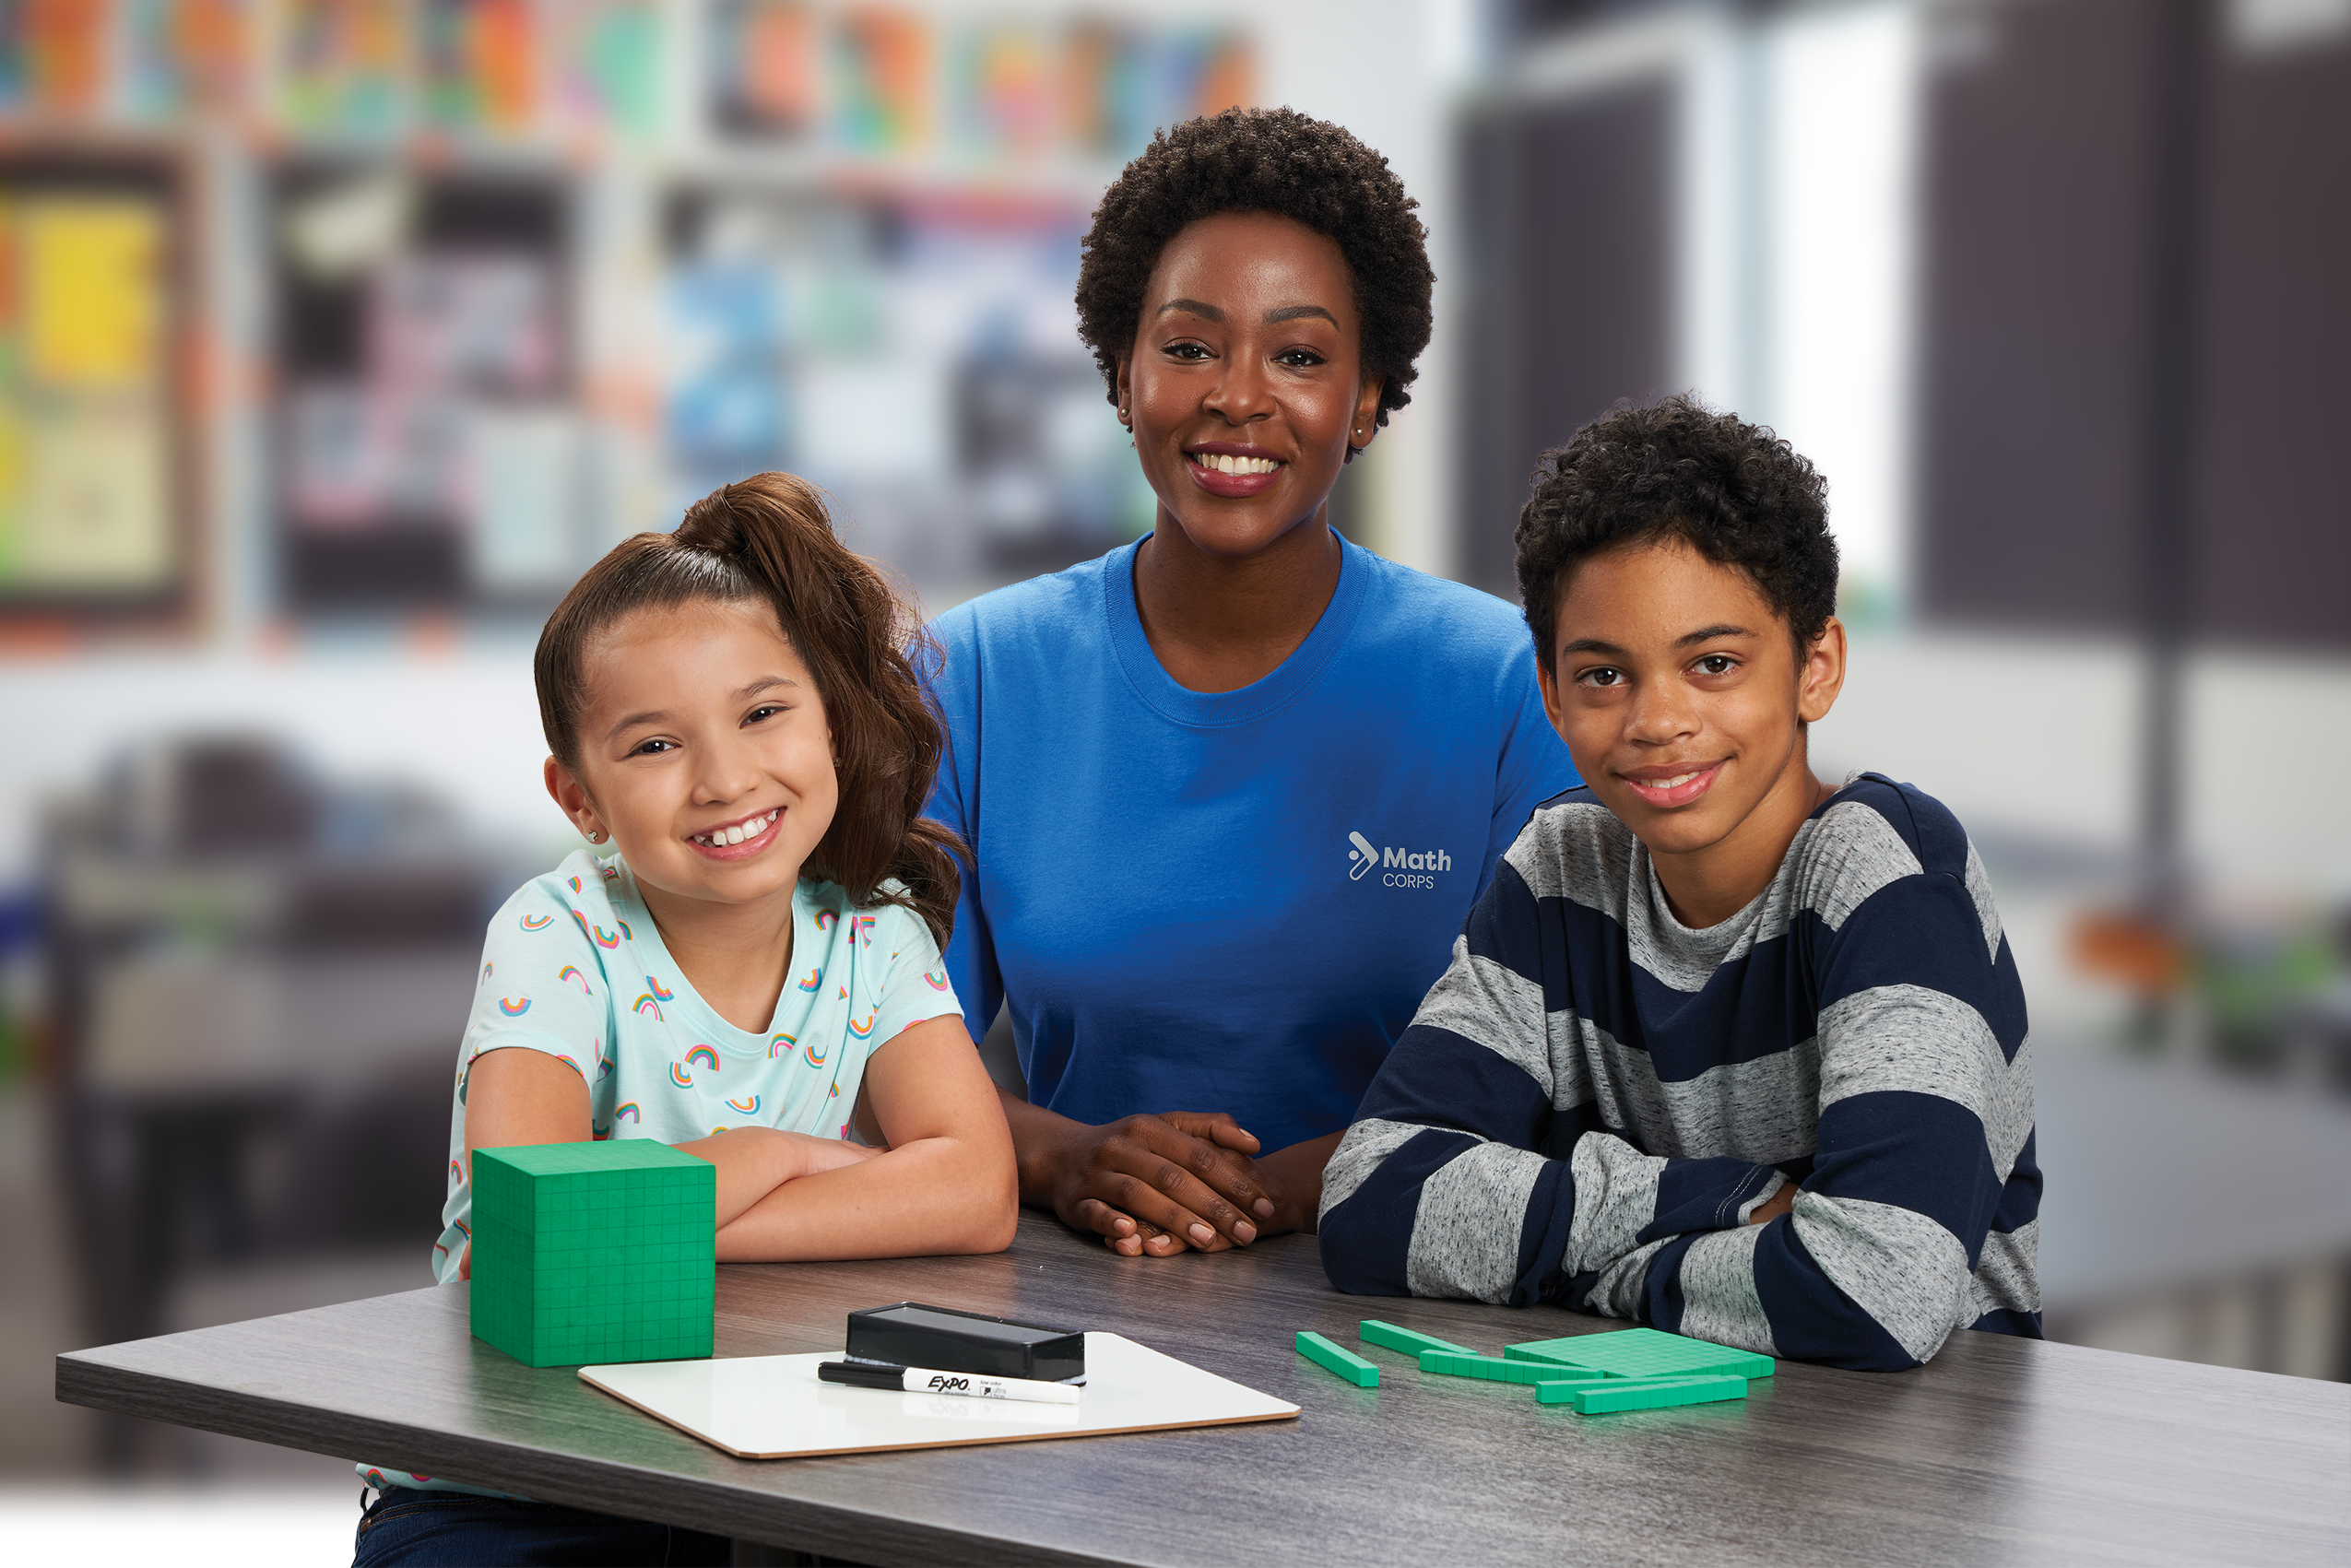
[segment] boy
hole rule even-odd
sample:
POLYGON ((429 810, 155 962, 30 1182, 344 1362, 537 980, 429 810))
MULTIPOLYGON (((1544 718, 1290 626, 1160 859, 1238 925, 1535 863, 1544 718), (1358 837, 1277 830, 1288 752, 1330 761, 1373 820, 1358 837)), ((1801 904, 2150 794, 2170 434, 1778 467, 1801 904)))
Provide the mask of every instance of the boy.
POLYGON ((1329 1278, 1342 1291, 1554 1303, 1759 1351, 1874 1371, 1920 1365, 1959 1326, 2039 1337, 2035 1252, 2038 1194, 2025 1002, 1981 864, 1952 814, 1912 787, 1859 772, 1838 789, 1811 775, 1805 727, 1831 711, 1846 663, 1823 482, 1808 462, 1766 431, 1677 397, 1610 414, 1542 459, 1517 532, 1517 570, 1547 711, 1587 784, 1538 808, 1469 917, 1450 963, 1376 1078, 1325 1175, 1319 1244, 1329 1278))

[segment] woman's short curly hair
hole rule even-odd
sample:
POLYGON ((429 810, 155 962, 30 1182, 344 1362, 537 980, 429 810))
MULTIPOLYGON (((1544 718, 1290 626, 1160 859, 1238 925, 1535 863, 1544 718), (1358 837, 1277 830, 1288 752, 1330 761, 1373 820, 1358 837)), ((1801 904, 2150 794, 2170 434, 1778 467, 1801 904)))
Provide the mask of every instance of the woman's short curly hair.
POLYGON ((1076 294, 1080 336, 1095 356, 1115 403, 1118 360, 1132 351, 1151 273, 1166 243, 1190 222, 1228 211, 1266 211, 1292 218, 1334 240, 1353 273, 1364 372, 1383 384, 1376 423, 1408 403, 1417 359, 1431 336, 1433 277, 1417 206, 1383 158, 1342 127, 1285 109, 1231 109, 1162 131, 1106 190, 1085 238, 1076 294))
POLYGON ((1622 405, 1540 457, 1515 536, 1517 581, 1540 661, 1552 664, 1558 607, 1569 570, 1594 555, 1620 547, 1675 541, 1689 545, 1708 560, 1742 570, 1790 628, 1801 660, 1834 612, 1838 579, 1838 550, 1827 526, 1825 481, 1809 461, 1768 430, 1707 408, 1688 395, 1675 395, 1645 406, 1622 405))

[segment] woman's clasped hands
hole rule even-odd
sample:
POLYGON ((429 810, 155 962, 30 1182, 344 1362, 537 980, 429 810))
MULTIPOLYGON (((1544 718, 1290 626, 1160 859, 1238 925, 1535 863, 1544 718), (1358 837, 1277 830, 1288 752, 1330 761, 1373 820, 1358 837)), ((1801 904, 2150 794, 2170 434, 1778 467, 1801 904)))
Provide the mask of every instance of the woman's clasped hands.
POLYGON ((1218 1252, 1254 1242, 1260 1235, 1305 1228, 1310 1220, 1273 1162, 1255 1160, 1260 1141, 1223 1113, 1138 1114, 1101 1126, 1061 1120, 1043 1147, 1023 1152, 1022 1189, 1046 1197, 1064 1223, 1102 1235, 1109 1248, 1125 1256, 1168 1256, 1185 1251, 1218 1252))

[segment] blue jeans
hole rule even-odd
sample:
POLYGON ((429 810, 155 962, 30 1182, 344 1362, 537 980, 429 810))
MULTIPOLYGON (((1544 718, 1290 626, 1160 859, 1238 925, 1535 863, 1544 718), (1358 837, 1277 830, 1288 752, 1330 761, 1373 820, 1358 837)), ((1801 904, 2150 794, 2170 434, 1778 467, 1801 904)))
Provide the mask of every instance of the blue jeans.
POLYGON ((626 1519, 550 1504, 395 1487, 365 1505, 357 1531, 352 1568, 439 1568, 479 1564, 576 1565, 728 1565, 732 1558, 728 1538, 656 1523, 626 1519))

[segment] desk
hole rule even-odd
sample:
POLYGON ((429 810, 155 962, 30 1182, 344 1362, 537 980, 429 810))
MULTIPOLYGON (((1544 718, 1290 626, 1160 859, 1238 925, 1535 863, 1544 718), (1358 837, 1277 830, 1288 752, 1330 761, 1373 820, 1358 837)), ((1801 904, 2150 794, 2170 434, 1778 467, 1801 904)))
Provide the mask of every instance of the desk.
POLYGON ((1280 1563, 1846 1563, 2059 1562, 2340 1564, 2351 1554, 2351 1387, 1961 1332, 1926 1369, 1896 1375, 1840 1373, 1787 1362, 1744 1402, 1588 1419, 1492 1384, 1423 1375, 1382 1351, 1383 1387, 1353 1389, 1294 1354, 1294 1332, 1311 1327, 1352 1345, 1356 1319, 1375 1315, 1483 1348, 1612 1326, 1558 1310, 1341 1296, 1327 1287, 1311 1237, 1279 1237, 1237 1254, 1166 1261, 1118 1258, 1032 1210, 1011 1251, 989 1257, 721 1267, 716 1298, 716 1352, 727 1357, 838 1349, 846 1312, 904 1297, 1120 1333, 1304 1407, 1298 1421, 1063 1442, 765 1463, 735 1460, 581 1384, 573 1369, 527 1369, 468 1336, 465 1286, 433 1289, 59 1356, 59 1398, 337 1456, 355 1456, 535 1496, 872 1562, 1280 1563))

